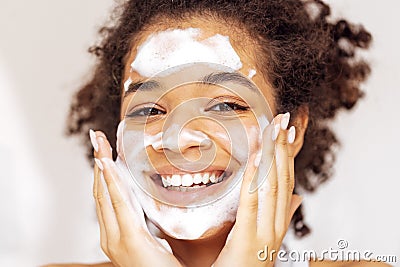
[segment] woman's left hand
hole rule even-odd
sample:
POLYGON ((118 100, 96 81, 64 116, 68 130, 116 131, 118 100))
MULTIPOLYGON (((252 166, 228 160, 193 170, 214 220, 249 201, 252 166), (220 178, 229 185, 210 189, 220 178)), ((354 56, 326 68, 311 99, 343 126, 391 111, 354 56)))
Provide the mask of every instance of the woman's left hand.
MULTIPOLYGON (((293 194, 294 184, 294 150, 288 142, 288 132, 287 127, 289 118, 278 115, 268 127, 263 131, 263 146, 261 160, 254 154, 250 159, 249 167, 244 175, 240 196, 240 201, 235 223, 228 237, 224 247, 213 265, 214 267, 243 266, 273 266, 277 254, 270 254, 271 250, 279 251, 283 239, 290 224, 291 219, 296 209, 300 206, 302 198, 293 194), (261 184, 258 188, 254 185, 254 181, 261 184), (256 189, 252 193, 251 187, 256 189)), ((291 131, 290 143, 294 140, 294 127, 291 131)))

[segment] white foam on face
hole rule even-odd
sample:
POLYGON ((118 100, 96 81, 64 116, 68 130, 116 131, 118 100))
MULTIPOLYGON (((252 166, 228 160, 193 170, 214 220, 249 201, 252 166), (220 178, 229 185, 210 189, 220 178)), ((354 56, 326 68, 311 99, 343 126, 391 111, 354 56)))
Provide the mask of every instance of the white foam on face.
POLYGON ((129 87, 132 83, 133 82, 131 78, 130 77, 125 81, 124 85, 124 89, 126 93, 127 92, 129 88, 129 87))
POLYGON ((262 115, 263 116, 259 116, 258 115, 257 120, 259 124, 259 126, 262 132, 263 131, 267 128, 266 127, 270 124, 270 122, 266 116, 262 115))
POLYGON ((251 79, 255 76, 257 72, 255 71, 257 70, 251 69, 249 71, 248 78, 251 79))
POLYGON ((199 40, 201 36, 201 30, 197 28, 189 28, 185 29, 176 29, 163 31, 150 35, 144 43, 138 47, 136 58, 131 65, 132 70, 137 72, 144 77, 152 77, 154 75, 170 68, 189 63, 204 62, 223 65, 234 70, 238 70, 243 67, 240 58, 233 48, 229 40, 229 37, 218 34, 203 40, 199 40))
POLYGON ((184 128, 181 132, 179 136, 180 137, 179 141, 186 144, 191 143, 189 142, 194 142, 198 144, 207 143, 211 142, 210 137, 209 139, 208 135, 203 132, 184 128))
POLYGON ((144 143, 145 147, 150 146, 151 146, 156 150, 162 148, 162 140, 163 132, 160 132, 154 135, 145 134, 144 137, 144 143))
POLYGON ((172 125, 167 131, 165 135, 164 132, 160 132, 154 135, 146 134, 144 136, 144 144, 147 148, 147 146, 152 146, 154 150, 157 150, 165 148, 174 148, 178 149, 180 146, 184 146, 186 144, 207 144, 211 142, 211 141, 207 134, 203 133, 204 132, 184 128, 179 132, 179 125, 172 125), (178 131, 174 132, 171 135, 170 129, 174 129, 178 127, 178 131), (177 138, 179 135, 179 139, 177 138), (179 142, 179 144, 176 143, 179 142))

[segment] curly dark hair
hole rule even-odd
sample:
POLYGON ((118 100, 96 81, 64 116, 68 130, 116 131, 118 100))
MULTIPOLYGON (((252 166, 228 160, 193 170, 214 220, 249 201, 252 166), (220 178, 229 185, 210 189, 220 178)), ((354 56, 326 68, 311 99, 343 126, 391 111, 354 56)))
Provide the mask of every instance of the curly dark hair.
MULTIPOLYGON (((89 128, 101 130, 107 135, 113 147, 116 142, 116 132, 120 114, 122 88, 125 59, 132 46, 132 40, 142 29, 163 19, 170 20, 181 20, 195 16, 204 16, 237 25, 255 41, 261 53, 260 59, 263 72, 274 89, 277 112, 282 113, 288 111, 295 117, 301 106, 307 106, 309 111, 309 122, 305 133, 303 146, 295 160, 296 187, 295 192, 300 190, 313 191, 322 183, 332 176, 335 148, 339 142, 327 124, 342 108, 350 110, 364 94, 360 89, 360 85, 370 73, 370 67, 366 62, 356 57, 357 49, 367 49, 372 39, 370 34, 360 25, 356 26, 345 20, 332 22, 330 18, 330 7, 319 0, 251 0, 130 0, 119 5, 111 18, 113 23, 100 29, 101 42, 88 50, 99 58, 91 80, 76 93, 69 112, 68 135, 83 135, 89 156, 93 155, 87 132, 89 128)), ((311 232, 304 223, 301 205, 291 221, 297 236, 303 236, 311 232)))

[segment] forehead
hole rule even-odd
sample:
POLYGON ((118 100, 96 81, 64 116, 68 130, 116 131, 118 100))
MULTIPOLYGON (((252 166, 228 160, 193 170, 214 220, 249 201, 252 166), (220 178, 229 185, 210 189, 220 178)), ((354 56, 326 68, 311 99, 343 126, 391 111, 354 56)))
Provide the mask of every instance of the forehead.
MULTIPOLYGON (((187 20, 177 23, 176 21, 167 23, 168 22, 152 24, 142 30, 132 39, 131 48, 125 59, 124 77, 123 80, 125 82, 129 79, 136 82, 149 78, 143 73, 139 73, 136 71, 132 71, 131 65, 137 58, 141 46, 149 40, 153 36, 167 31, 195 29, 199 31, 199 35, 196 37, 199 42, 218 36, 222 36, 227 38, 232 48, 239 58, 242 65, 237 71, 241 73, 245 76, 248 76, 255 72, 257 74, 251 79, 262 92, 270 104, 271 109, 274 110, 273 95, 272 89, 261 66, 261 62, 257 60, 257 47, 254 40, 248 34, 238 27, 233 27, 229 25, 206 19, 197 18, 195 19, 187 20)), ((121 87, 123 97, 126 90, 121 87)), ((160 43, 160 46, 168 47, 164 43, 160 43)), ((175 42, 181 41, 178 37, 175 42)))

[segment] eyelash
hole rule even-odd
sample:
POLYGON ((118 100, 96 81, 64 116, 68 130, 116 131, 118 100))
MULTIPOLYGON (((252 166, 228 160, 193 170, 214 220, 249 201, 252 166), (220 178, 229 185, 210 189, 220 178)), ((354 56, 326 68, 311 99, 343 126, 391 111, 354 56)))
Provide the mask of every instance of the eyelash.
POLYGON ((145 117, 162 115, 166 114, 166 112, 154 107, 144 107, 137 110, 133 111, 126 116, 127 117, 131 118, 134 117, 145 117), (155 111, 158 113, 162 113, 160 114, 153 114, 151 113, 155 111))
POLYGON ((225 101, 220 103, 219 103, 215 105, 210 108, 206 109, 206 111, 210 111, 214 108, 219 106, 220 107, 223 105, 226 110, 220 110, 217 112, 222 112, 241 111, 245 111, 249 110, 249 107, 244 106, 239 104, 240 103, 234 102, 225 101))

